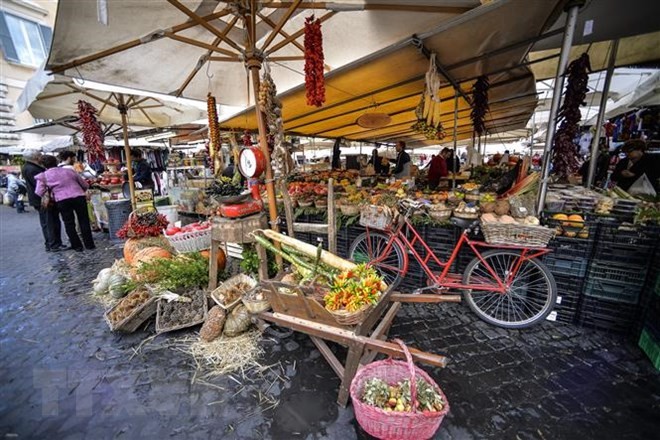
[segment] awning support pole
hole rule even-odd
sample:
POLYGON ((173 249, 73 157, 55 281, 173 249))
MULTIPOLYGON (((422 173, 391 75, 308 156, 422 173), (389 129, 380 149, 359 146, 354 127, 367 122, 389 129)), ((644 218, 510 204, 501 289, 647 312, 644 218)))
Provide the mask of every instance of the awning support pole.
POLYGON ((595 175, 599 152, 599 141, 604 119, 609 91, 615 65, 619 42, 619 39, 614 39, 610 49, 610 55, 600 102, 599 111, 596 124, 596 128, 591 147, 591 156, 586 184, 586 188, 591 188, 594 182, 595 175))
POLYGON ((567 4, 566 8, 567 14, 566 25, 564 32, 559 60, 556 73, 553 94, 549 116, 546 140, 542 161, 541 181, 537 205, 537 215, 541 215, 543 211, 545 200, 547 194, 548 180, 550 172, 552 145, 556 129, 557 116, 564 84, 564 73, 568 64, 573 38, 575 28, 580 7, 585 4, 585 0, 573 0, 567 4))
MULTIPOLYGON (((453 136, 453 148, 455 157, 457 157, 457 136, 458 114, 458 99, 459 95, 458 91, 455 91, 454 104, 454 113, 453 136)), ((453 167, 456 159, 452 159, 453 163, 452 164, 452 189, 455 189, 456 185, 456 173, 453 167)))
MULTIPOLYGON (((276 203, 276 197, 271 159, 267 141, 267 132, 264 117, 258 104, 258 102, 255 106, 256 117, 258 126, 258 134, 260 147, 264 155, 266 163, 265 170, 265 182, 268 199, 268 207, 270 222, 270 226, 272 230, 279 232, 278 222, 277 221, 278 217, 276 203)), ((255 97, 255 103, 257 101, 260 85, 259 73, 261 66, 261 62, 258 58, 252 57, 247 60, 246 64, 250 72, 252 78, 253 90, 255 97)), ((278 263, 281 268, 281 257, 277 258, 278 263)))
POLYGON ((132 165, 131 149, 130 149, 128 133, 127 107, 125 103, 125 98, 123 94, 118 94, 118 104, 117 108, 121 115, 124 145, 124 151, 126 158, 126 165, 129 184, 131 205, 133 210, 136 210, 135 187, 132 165))

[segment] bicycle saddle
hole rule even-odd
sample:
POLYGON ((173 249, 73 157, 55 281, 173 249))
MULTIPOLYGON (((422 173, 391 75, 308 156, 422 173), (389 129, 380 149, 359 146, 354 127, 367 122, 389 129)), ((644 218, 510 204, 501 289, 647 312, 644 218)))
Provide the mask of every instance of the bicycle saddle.
POLYGON ((461 229, 472 229, 479 225, 479 220, 468 219, 464 219, 455 217, 452 217, 450 222, 461 229))

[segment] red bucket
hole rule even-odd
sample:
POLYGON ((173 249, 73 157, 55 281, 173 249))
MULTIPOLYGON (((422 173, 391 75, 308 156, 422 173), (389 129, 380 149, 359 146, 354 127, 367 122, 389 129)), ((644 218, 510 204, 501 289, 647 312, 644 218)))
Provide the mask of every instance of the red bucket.
POLYGON ((425 372, 414 365, 410 352, 402 341, 394 339, 402 348, 406 356, 406 361, 401 361, 390 359, 371 363, 359 369, 351 384, 350 393, 356 418, 361 427, 370 435, 383 440, 421 440, 431 438, 438 429, 442 421, 449 410, 449 404, 443 392, 431 377, 425 372), (421 377, 436 390, 445 403, 444 408, 437 412, 389 412, 362 402, 360 398, 366 381, 373 378, 378 378, 393 386, 406 379, 410 379, 412 403, 413 409, 418 407, 416 387, 416 377, 421 377))

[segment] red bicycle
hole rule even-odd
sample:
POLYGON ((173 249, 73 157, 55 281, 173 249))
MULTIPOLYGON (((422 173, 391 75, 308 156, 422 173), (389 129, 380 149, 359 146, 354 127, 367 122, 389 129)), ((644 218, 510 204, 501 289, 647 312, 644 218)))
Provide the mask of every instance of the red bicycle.
POLYGON ((404 213, 390 227, 376 230, 369 228, 354 240, 349 249, 349 258, 358 263, 368 263, 376 268, 392 288, 396 288, 407 273, 410 255, 416 259, 427 276, 427 287, 415 290, 417 294, 427 290, 441 294, 451 289, 463 291, 463 297, 472 311, 487 323, 506 328, 525 328, 544 320, 553 309, 557 296, 556 282, 550 271, 538 258, 551 251, 544 248, 493 245, 471 239, 468 234, 480 225, 478 219, 465 228, 447 261, 443 261, 424 241, 409 220, 412 213, 424 206, 420 203, 405 201, 400 203, 400 211, 404 213), (475 254, 475 258, 469 262, 462 275, 449 272, 464 244, 475 254), (440 268, 440 273, 433 272, 428 265, 433 264, 440 268))

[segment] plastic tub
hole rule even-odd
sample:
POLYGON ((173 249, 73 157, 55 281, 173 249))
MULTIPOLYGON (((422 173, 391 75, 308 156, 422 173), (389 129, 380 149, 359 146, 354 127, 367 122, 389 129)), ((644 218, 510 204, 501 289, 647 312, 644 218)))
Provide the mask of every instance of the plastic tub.
POLYGON ((166 205, 164 206, 156 206, 157 211, 162 214, 166 216, 169 224, 173 224, 178 221, 178 205, 166 205))

